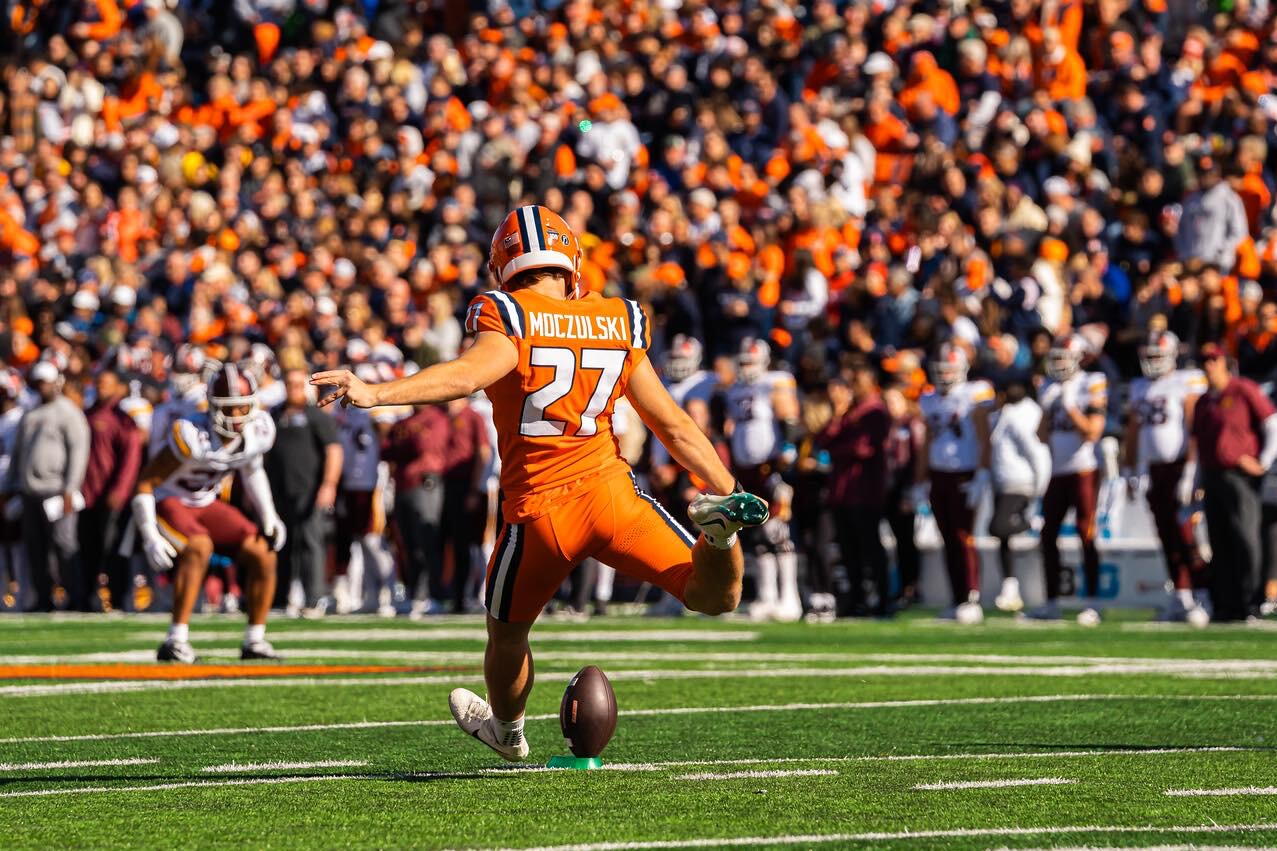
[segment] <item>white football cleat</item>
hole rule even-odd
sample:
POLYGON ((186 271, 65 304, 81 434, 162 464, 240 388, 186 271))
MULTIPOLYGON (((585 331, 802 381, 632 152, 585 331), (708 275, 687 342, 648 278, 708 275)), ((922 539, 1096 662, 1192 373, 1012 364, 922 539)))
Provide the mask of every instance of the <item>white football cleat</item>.
POLYGON ((163 662, 175 662, 185 664, 192 664, 197 661, 197 657, 189 641, 181 641, 169 637, 157 650, 157 660, 163 662))
POLYGON ((1199 629, 1206 628, 1210 623, 1211 619, 1209 614, 1202 606, 1195 606, 1185 612, 1185 621, 1191 626, 1199 629))
POLYGON ((1088 606, 1080 611, 1077 617, 1077 622, 1080 626, 1087 627, 1097 627, 1101 622, 1101 616, 1097 609, 1088 606))
POLYGON ((1018 579, 1010 577, 1003 580, 1000 592, 994 602, 996 608, 1001 611, 1014 613, 1023 610, 1024 604, 1020 592, 1018 579))
POLYGON ((803 615, 803 608, 801 603, 797 600, 782 600, 776 607, 773 613, 773 619, 779 622, 796 622, 802 619, 803 615))
POLYGON ((491 708, 487 701, 467 689, 457 688, 449 694, 449 706, 453 717, 460 729, 485 744, 507 761, 518 762, 526 759, 529 753, 529 747, 526 736, 520 736, 518 743, 510 744, 499 741, 492 726, 493 716, 491 708))
POLYGON ((755 495, 739 492, 722 496, 710 494, 701 494, 694 498, 687 509, 688 516, 710 543, 718 548, 726 548, 733 536, 743 528, 759 526, 769 518, 768 503, 755 495))
POLYGON ((984 614, 982 606, 977 602, 968 601, 957 606, 954 611, 954 620, 958 623, 964 625, 974 625, 982 623, 984 619, 984 614))

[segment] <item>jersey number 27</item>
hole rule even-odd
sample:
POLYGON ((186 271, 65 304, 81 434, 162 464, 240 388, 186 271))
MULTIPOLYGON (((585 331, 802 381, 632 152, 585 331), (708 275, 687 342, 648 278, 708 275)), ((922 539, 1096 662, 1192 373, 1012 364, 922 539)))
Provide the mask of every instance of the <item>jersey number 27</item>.
POLYGON ((571 349, 556 347, 532 347, 530 354, 530 366, 553 368, 554 374, 550 382, 527 396, 522 410, 520 434, 529 437, 559 436, 564 434, 568 423, 564 420, 547 419, 545 410, 573 392, 578 371, 598 371, 598 375, 584 409, 579 411, 566 411, 561 414, 577 423, 575 436, 591 436, 597 434, 597 417, 604 411, 622 374, 628 352, 620 349, 582 349, 578 365, 577 353, 571 349))

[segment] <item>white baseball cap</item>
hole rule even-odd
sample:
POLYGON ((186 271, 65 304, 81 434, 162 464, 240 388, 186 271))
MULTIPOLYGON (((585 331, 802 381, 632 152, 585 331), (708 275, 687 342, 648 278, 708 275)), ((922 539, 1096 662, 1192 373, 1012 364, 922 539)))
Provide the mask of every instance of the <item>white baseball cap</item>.
POLYGON ((51 361, 43 360, 36 363, 31 369, 29 376, 31 383, 50 382, 58 381, 60 374, 58 369, 51 361))

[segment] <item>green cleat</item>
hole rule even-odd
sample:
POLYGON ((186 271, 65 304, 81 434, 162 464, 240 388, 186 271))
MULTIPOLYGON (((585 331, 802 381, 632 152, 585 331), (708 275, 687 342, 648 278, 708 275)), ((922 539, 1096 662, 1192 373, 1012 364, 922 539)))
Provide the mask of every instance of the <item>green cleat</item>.
POLYGON ((734 541, 734 537, 740 529, 759 526, 768 520, 769 514, 768 503, 753 494, 739 492, 723 496, 702 493, 692 501, 688 509, 689 518, 713 546, 727 549, 734 541))

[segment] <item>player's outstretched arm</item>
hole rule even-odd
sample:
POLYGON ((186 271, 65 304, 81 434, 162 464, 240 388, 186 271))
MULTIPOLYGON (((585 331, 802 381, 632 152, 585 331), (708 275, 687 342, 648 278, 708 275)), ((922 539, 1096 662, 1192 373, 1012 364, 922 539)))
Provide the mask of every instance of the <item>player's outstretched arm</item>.
POLYGON ((716 494, 730 494, 735 486, 735 478, 722 462, 709 440, 687 413, 676 403, 665 388, 648 360, 644 359, 632 372, 625 394, 645 424, 658 438, 677 462, 687 470, 708 483, 716 494))
POLYGON ((435 404, 465 397, 487 387, 513 370, 518 365, 518 350, 510 338, 495 332, 480 332, 473 345, 455 360, 431 366, 411 376, 383 383, 371 384, 363 382, 348 370, 336 370, 312 374, 310 382, 314 386, 336 388, 334 392, 319 401, 320 408, 338 401, 361 408, 395 405, 435 404))

